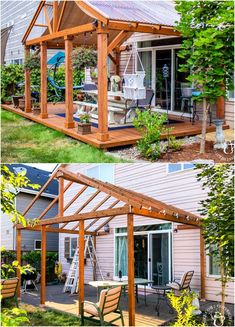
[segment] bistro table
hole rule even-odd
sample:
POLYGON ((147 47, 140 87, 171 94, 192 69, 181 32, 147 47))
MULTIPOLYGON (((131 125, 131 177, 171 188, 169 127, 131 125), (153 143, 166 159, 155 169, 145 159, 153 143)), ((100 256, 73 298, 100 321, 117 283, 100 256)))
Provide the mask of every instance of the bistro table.
MULTIPOLYGON (((99 297, 99 290, 106 288, 118 286, 122 286, 124 289, 124 293, 125 291, 126 286, 128 286, 128 280, 116 281, 118 280, 105 280, 103 281, 90 281, 89 284, 90 285, 97 288, 97 300, 99 297)), ((143 285, 144 287, 144 294, 145 306, 146 304, 146 287, 148 284, 152 284, 154 282, 151 280, 143 279, 139 278, 135 278, 134 281, 135 286, 136 290, 136 299, 138 303, 138 287, 139 285, 143 285)))
POLYGON ((158 317, 159 316, 160 302, 161 301, 165 301, 169 308, 169 313, 173 313, 173 310, 169 303, 167 296, 167 291, 170 291, 171 289, 171 287, 163 285, 153 285, 152 288, 153 289, 155 290, 158 297, 155 309, 156 309, 157 313, 158 317))

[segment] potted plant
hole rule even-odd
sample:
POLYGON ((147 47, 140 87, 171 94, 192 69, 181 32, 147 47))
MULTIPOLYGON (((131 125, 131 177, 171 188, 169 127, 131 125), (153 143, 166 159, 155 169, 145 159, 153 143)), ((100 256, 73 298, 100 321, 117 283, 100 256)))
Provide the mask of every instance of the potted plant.
POLYGON ((9 105, 13 104, 12 103, 12 99, 11 96, 5 96, 3 99, 4 104, 9 105))
POLYGON ((80 121, 78 123, 78 133, 82 134, 83 135, 92 133, 91 132, 91 128, 90 115, 88 113, 84 113, 84 114, 79 116, 80 121))
MULTIPOLYGON (((24 110, 25 108, 25 97, 23 97, 19 99, 19 107, 18 105, 19 109, 24 110)), ((35 101, 35 99, 31 98, 31 108, 33 105, 33 101, 35 101)))
POLYGON ((30 54, 27 55, 25 60, 24 67, 26 69, 30 70, 30 71, 34 69, 40 69, 40 55, 37 51, 36 53, 30 54))
POLYGON ((40 103, 38 102, 34 102, 33 107, 33 114, 35 115, 39 115, 40 113, 40 103))
POLYGON ((94 48, 90 47, 87 47, 82 46, 75 48, 72 52, 72 58, 73 66, 76 70, 81 71, 86 69, 84 68, 96 68, 97 66, 97 52, 94 48))

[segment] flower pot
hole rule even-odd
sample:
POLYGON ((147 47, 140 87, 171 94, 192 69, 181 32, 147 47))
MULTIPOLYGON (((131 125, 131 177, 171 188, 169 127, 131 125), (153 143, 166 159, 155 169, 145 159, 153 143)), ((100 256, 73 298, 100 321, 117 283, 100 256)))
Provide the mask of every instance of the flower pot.
POLYGON ((10 100, 6 100, 5 99, 4 104, 9 105, 13 104, 12 103, 12 101, 10 100))
POLYGON ((13 97, 12 95, 12 99, 14 107, 17 108, 19 107, 19 100, 24 98, 24 96, 23 95, 19 95, 19 96, 14 95, 13 97))
POLYGON ((91 123, 84 123, 78 122, 78 133, 83 135, 88 134, 92 133, 91 132, 91 123))
POLYGON ((77 93, 77 100, 79 101, 83 101, 84 99, 84 93, 77 93))

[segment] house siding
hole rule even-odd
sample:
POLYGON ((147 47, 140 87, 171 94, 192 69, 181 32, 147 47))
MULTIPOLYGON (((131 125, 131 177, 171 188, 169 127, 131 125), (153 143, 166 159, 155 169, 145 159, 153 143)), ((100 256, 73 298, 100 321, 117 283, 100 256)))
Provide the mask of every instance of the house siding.
MULTIPOLYGON (((33 231, 26 231, 22 230, 22 240, 21 242, 22 250, 29 251, 34 250, 34 240, 41 240, 41 233, 33 231)), ((37 218, 50 203, 54 200, 49 198, 44 197, 40 197, 36 202, 31 208, 26 215, 26 218, 37 218)), ((27 206, 32 200, 34 196, 26 193, 21 193, 17 196, 16 207, 18 211, 23 212, 27 206)), ((58 239, 59 241, 58 233, 47 233, 47 251, 58 251, 58 239)), ((45 215, 43 219, 57 216, 58 211, 58 207, 56 203, 45 215)))
MULTIPOLYGON (((196 179, 196 172, 191 169, 173 173, 166 173, 167 165, 163 164, 153 164, 130 164, 114 165, 114 176, 115 184, 144 194, 150 196, 166 203, 171 204, 193 213, 198 213, 199 201, 206 197, 206 192, 202 190, 200 184, 196 179)), ((172 232, 173 242, 172 250, 173 260, 173 278, 180 278, 186 270, 194 270, 194 275, 191 286, 195 289, 200 289, 200 239, 199 230, 193 229, 187 230, 180 230, 176 233, 172 232)), ((114 236, 115 228, 127 226, 127 220, 126 216, 119 216, 110 221, 110 232, 108 235, 97 237, 97 254, 105 279, 113 278, 114 272, 114 236)), ((218 293, 218 283, 211 277, 206 276, 206 298, 209 300, 219 300, 218 293)), ((64 238, 69 236, 61 233, 59 243, 59 257, 65 272, 69 270, 70 265, 64 257, 64 238)), ((97 165, 95 164, 82 164, 78 165, 68 165, 66 168, 73 172, 85 174, 87 169, 97 165)), ((135 226, 140 225, 149 225, 165 222, 155 219, 135 216, 135 226)), ((66 211, 66 215, 74 212, 90 195, 85 194, 66 211)), ((91 264, 88 259, 85 268, 85 282, 88 283, 93 277, 91 264)), ((65 194, 65 205, 73 197, 79 186, 73 185, 65 194)), ((233 283, 228 283, 228 293, 227 302, 233 302, 233 283)), ((86 211, 100 201, 101 196, 97 196, 97 198, 89 204, 85 210, 86 211)), ((102 218, 98 223, 94 225, 96 227, 102 223, 102 218)), ((76 224, 71 222, 68 226, 73 226, 76 224)), ((176 225, 174 223, 172 229, 175 229, 176 225)), ((86 221, 86 225, 91 221, 86 221)))

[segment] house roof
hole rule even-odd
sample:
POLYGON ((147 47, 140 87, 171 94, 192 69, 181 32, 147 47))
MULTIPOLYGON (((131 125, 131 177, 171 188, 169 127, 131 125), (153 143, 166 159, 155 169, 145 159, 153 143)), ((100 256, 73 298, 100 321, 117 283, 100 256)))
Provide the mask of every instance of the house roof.
MULTIPOLYGON (((22 172, 26 172, 26 176, 30 181, 31 184, 39 184, 41 188, 37 189, 34 189, 28 186, 22 189, 21 188, 21 192, 30 191, 33 193, 40 191, 43 185, 47 182, 50 177, 51 173, 48 171, 42 170, 28 165, 22 164, 7 164, 7 166, 12 173, 16 174, 22 172)), ((43 192, 42 194, 43 196, 50 195, 57 195, 58 193, 58 182, 57 180, 53 180, 43 192)))
MULTIPOLYGON (((60 1, 58 9, 60 22, 58 31, 68 30, 83 25, 91 24, 96 20, 105 21, 109 30, 109 43, 117 36, 120 31, 116 28, 111 28, 112 23, 122 23, 129 24, 128 27, 134 28, 131 24, 141 24, 150 28, 146 33, 154 32, 154 28, 161 29, 157 34, 168 34, 174 36, 179 35, 173 29, 175 22, 180 18, 174 7, 174 1, 168 1, 159 0, 151 1, 139 0, 127 1, 119 0, 113 1, 87 0, 81 1, 60 1), (167 30, 164 33, 164 27, 167 30)), ((35 14, 23 38, 23 43, 27 41, 31 45, 30 41, 35 41, 39 38, 50 35, 50 31, 53 21, 53 10, 51 6, 47 6, 45 1, 41 1, 35 14), (43 8, 46 6, 47 16, 46 18, 43 8), (48 25, 49 20, 51 26, 48 25)), ((74 44, 79 45, 96 45, 97 41, 96 33, 74 33, 74 44)), ((50 46, 59 44, 64 39, 59 36, 54 38, 52 33, 50 39, 50 46)), ((130 36, 135 30, 127 31, 130 36)), ((94 28, 91 32, 96 29, 94 28)))
POLYGON ((163 1, 159 0, 149 1, 138 0, 126 1, 121 0, 115 1, 91 0, 84 1, 89 4, 95 8, 107 18, 113 20, 132 22, 138 22, 148 24, 158 24, 166 26, 175 26, 175 21, 179 20, 179 16, 175 9, 174 1, 163 1))

